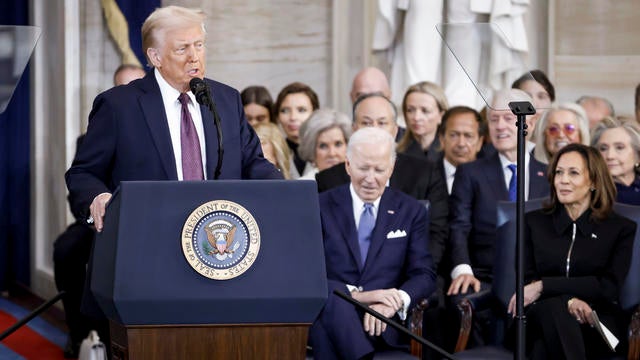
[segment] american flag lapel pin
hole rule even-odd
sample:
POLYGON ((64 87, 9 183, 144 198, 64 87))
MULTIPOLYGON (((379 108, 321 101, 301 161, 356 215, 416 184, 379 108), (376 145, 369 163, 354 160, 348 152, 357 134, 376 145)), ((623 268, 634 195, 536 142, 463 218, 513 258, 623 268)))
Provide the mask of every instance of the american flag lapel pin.
POLYGON ((538 171, 537 174, 537 176, 542 177, 544 176, 544 173, 542 171, 538 171))
POLYGON ((395 212, 392 210, 387 210, 387 213, 391 215, 393 215, 395 212))

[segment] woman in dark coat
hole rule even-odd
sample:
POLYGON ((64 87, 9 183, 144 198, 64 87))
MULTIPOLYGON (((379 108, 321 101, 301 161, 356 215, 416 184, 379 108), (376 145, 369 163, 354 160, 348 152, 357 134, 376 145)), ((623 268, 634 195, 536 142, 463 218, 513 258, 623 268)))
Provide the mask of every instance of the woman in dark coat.
POLYGON ((640 129, 636 123, 631 121, 623 121, 610 117, 606 117, 593 129, 592 146, 599 150, 606 162, 617 189, 617 202, 633 205, 640 205, 640 129))
MULTIPOLYGON (((553 159, 549 172, 551 198, 549 204, 543 209, 527 213, 525 219, 526 285, 524 291, 527 322, 527 357, 534 359, 587 359, 613 355, 607 344, 594 327, 594 311, 609 330, 623 343, 627 325, 624 314, 618 303, 619 290, 628 272, 636 226, 634 222, 613 212, 612 206, 616 196, 616 189, 605 163, 598 150, 579 144, 570 144, 560 150, 553 159)), ((624 354, 624 343, 616 346, 617 354, 624 354)), ((514 296, 509 306, 509 311, 514 314, 515 302, 514 296)))

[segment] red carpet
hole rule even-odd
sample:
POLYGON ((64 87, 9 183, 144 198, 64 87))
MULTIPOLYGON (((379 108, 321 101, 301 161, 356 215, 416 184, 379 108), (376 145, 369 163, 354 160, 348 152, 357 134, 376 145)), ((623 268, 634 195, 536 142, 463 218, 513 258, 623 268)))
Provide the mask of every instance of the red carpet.
MULTIPOLYGON (((62 348, 49 340, 42 335, 31 328, 28 323, 6 338, 0 344, 0 359, 8 358, 15 359, 21 357, 25 359, 50 359, 52 360, 63 359, 63 353, 62 348)), ((0 309, 0 332, 6 330, 18 320, 15 317, 0 309)))

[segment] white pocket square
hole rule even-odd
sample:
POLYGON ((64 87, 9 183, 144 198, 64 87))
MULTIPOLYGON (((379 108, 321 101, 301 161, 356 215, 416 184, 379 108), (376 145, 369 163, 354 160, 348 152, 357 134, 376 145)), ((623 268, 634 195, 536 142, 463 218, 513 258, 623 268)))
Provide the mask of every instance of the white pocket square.
POLYGON ((398 238, 407 236, 406 232, 403 230, 398 230, 394 231, 390 231, 387 235, 387 239, 398 238))

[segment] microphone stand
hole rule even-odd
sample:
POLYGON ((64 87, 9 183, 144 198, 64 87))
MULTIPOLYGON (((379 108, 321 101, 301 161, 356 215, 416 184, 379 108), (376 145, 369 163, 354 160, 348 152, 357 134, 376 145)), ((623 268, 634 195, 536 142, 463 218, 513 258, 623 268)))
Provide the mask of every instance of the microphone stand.
POLYGON ((334 289, 333 293, 343 299, 360 309, 366 312, 387 324, 395 329, 417 341, 423 345, 428 347, 434 350, 447 359, 456 360, 457 358, 447 352, 434 344, 423 338, 412 333, 403 326, 395 321, 386 317, 378 312, 372 309, 340 291, 334 289))
POLYGON ((214 180, 219 179, 224 153, 221 124, 221 121, 214 102, 209 86, 207 84, 206 89, 208 101, 208 109, 212 112, 217 132, 218 148, 218 154, 216 167, 214 173, 214 180))
POLYGON ((521 360, 525 360, 525 347, 526 335, 525 331, 526 317, 524 313, 524 210, 525 196, 524 192, 526 171, 525 166, 525 137, 527 133, 526 116, 535 114, 536 111, 532 104, 526 101, 509 102, 509 107, 513 113, 517 116, 516 127, 517 125, 517 187, 516 210, 516 227, 517 231, 516 250, 516 314, 515 318, 516 324, 516 348, 515 359, 521 360))
POLYGON ((46 310, 56 302, 66 295, 66 291, 60 291, 59 293, 34 310, 25 317, 21 319, 9 328, 0 334, 0 341, 4 340, 7 337, 34 318, 46 310))

